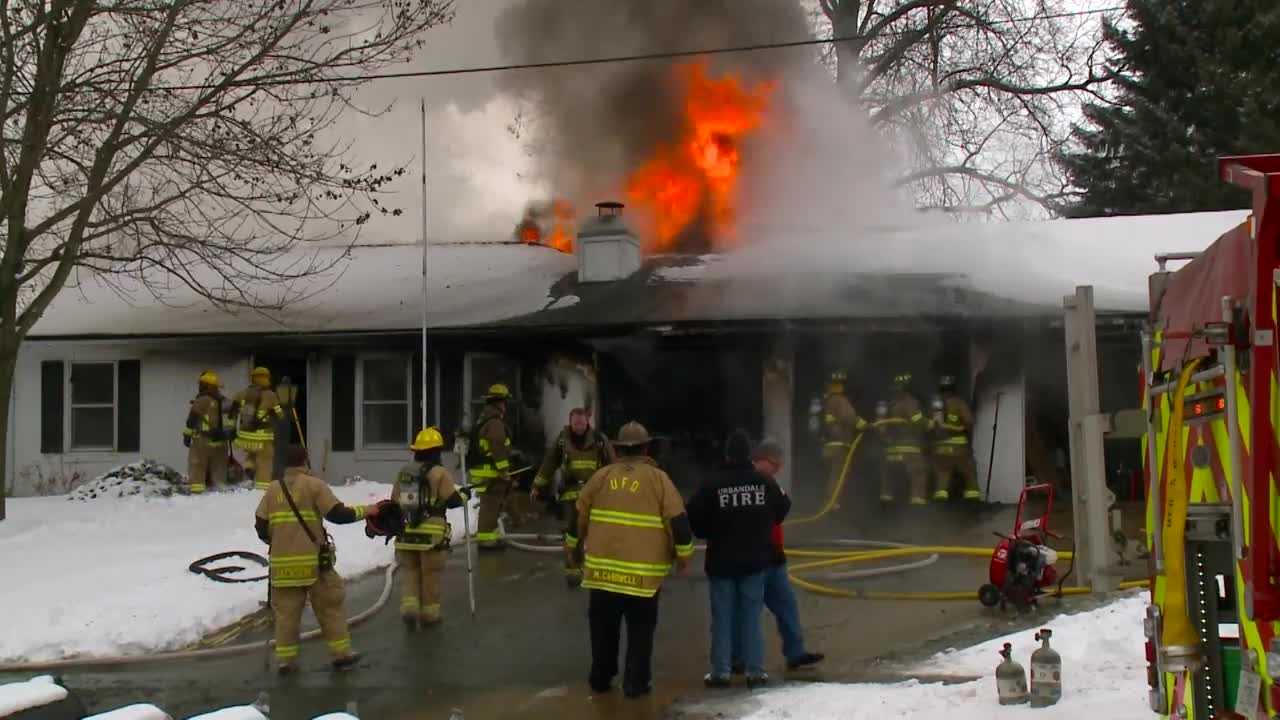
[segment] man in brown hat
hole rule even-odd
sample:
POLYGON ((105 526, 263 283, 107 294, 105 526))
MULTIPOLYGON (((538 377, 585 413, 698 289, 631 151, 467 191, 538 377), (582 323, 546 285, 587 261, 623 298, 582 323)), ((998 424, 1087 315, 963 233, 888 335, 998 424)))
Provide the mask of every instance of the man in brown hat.
POLYGON ((635 421, 622 427, 615 443, 618 460, 596 472, 584 486, 577 502, 579 536, 584 552, 584 573, 582 586, 590 591, 589 606, 592 664, 588 682, 595 692, 608 692, 618 671, 619 636, 624 618, 627 625, 627 645, 623 687, 626 696, 633 699, 650 693, 653 639, 657 621, 659 590, 673 563, 685 574, 693 551, 693 538, 684 504, 670 477, 646 455, 651 439, 646 429, 635 421))

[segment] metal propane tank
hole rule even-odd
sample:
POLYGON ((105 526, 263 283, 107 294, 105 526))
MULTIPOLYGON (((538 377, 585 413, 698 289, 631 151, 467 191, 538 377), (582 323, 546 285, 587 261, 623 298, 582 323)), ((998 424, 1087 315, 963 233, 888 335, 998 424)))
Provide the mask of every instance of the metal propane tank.
POLYGON ((1032 707, 1046 707, 1056 704, 1061 698, 1062 691, 1061 680, 1061 658, 1058 652, 1052 649, 1048 643, 1053 632, 1046 628, 1039 631, 1035 637, 1042 645, 1031 655, 1030 666, 1030 702, 1032 707))
POLYGON ((1029 694, 1026 673, 1022 665, 1012 659, 1012 648, 1010 643, 1005 643, 999 653, 1003 659, 996 669, 997 688, 999 703, 1003 705, 1023 704, 1029 702, 1029 694))

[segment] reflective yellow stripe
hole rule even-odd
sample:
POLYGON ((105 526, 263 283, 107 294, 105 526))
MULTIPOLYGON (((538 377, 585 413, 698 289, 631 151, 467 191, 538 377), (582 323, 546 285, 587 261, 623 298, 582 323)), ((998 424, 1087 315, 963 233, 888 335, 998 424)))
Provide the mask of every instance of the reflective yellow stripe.
POLYGON ((559 498, 561 502, 570 502, 580 498, 580 488, 562 493, 559 498))
POLYGON ((493 466, 499 470, 509 469, 510 465, 509 460, 498 460, 493 466))
POLYGON ((691 556, 694 551, 694 547, 692 543, 684 545, 676 545, 675 548, 677 556, 681 558, 691 556))
POLYGON ((665 529, 662 519, 658 516, 597 509, 592 509, 590 513, 590 520, 599 522, 634 527, 657 529, 665 529))
POLYGON ((584 580, 582 587, 588 589, 592 589, 603 590, 631 596, 647 598, 652 597, 656 594, 657 588, 652 589, 639 587, 634 587, 597 580, 584 580))
POLYGON ((498 538, 498 533, 494 530, 489 532, 477 532, 475 536, 477 540, 482 542, 489 541, 496 541, 498 538))
POLYGON ((290 659, 295 657, 299 654, 300 646, 295 644, 293 645, 278 645, 275 650, 276 658, 285 659, 290 659))
POLYGON ((349 636, 339 640, 326 642, 329 649, 335 652, 339 652, 351 649, 351 640, 349 636))
POLYGON ((659 577, 666 575, 672 566, 668 563, 651 563, 631 562, 599 557, 588 554, 585 559, 585 566, 589 568, 608 570, 612 570, 644 576, 659 577))
POLYGON ((571 470, 593 470, 598 468, 598 462, 595 460, 572 460, 569 465, 571 470))
MULTIPOLYGON (((291 510, 284 512, 274 512, 269 515, 269 524, 273 525, 290 523, 297 524, 297 518, 291 510)), ((308 510, 300 510, 299 513, 305 521, 317 521, 318 519, 315 512, 308 510)))
POLYGON ((887 453, 894 454, 917 454, 921 452, 921 449, 917 446, 889 446, 886 451, 887 453))
POLYGON ((192 483, 190 486, 190 492, 195 493, 202 493, 206 490, 206 485, 202 483, 192 483))
POLYGON ((470 471, 471 476, 474 478, 496 478, 500 474, 495 470, 484 468, 477 468, 470 471))
POLYGON ((910 416, 910 422, 918 422, 923 420, 923 415, 921 412, 917 412, 910 416))
POLYGON ((563 542, 564 546, 570 549, 576 548, 579 544, 579 539, 575 536, 566 534, 563 542))

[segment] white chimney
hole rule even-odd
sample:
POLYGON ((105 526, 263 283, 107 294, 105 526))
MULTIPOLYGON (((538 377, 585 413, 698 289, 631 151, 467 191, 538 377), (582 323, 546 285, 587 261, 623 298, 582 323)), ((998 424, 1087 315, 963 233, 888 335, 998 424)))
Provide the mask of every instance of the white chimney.
POLYGON ((628 277, 640 269, 641 261, 639 241, 621 220, 622 202, 602 202, 596 204, 599 214, 580 223, 575 245, 578 264, 578 281, 583 283, 616 281, 628 277))

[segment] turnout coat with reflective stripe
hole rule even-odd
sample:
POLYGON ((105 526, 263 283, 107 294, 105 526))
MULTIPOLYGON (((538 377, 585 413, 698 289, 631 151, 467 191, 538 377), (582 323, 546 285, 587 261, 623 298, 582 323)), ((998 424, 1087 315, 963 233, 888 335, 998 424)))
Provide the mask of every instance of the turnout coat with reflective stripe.
POLYGON ((851 443, 856 432, 865 428, 866 422, 859 418, 856 411, 845 395, 838 393, 828 393, 824 399, 823 404, 823 434, 826 447, 846 447, 851 443))
POLYGON ((685 506, 670 477, 647 458, 625 458, 600 470, 586 483, 577 502, 580 534, 585 535, 583 587, 642 597, 651 597, 657 593, 676 556, 687 557, 693 553, 693 544, 676 547, 669 521, 685 513, 685 506))
POLYGON ((972 414, 966 402, 957 395, 945 396, 941 421, 935 423, 934 448, 936 454, 963 454, 968 451, 970 430, 973 424, 972 414))
POLYGON ((563 468, 564 488, 558 499, 563 502, 571 502, 577 499, 583 486, 602 467, 614 461, 614 453, 608 440, 595 431, 588 431, 586 446, 579 447, 574 441, 571 429, 566 427, 561 432, 556 441, 548 451, 534 481, 535 486, 542 487, 549 485, 557 468, 563 468))
MULTIPOLYGON (((303 529, 284 495, 279 483, 272 483, 259 503, 256 516, 267 521, 269 530, 269 549, 270 583, 276 587, 303 587, 313 585, 318 578, 319 549, 303 529)), ((300 514, 317 541, 324 542, 323 518, 340 503, 327 483, 320 479, 309 475, 299 468, 287 468, 283 477, 300 514)))
POLYGON ((878 421, 884 434, 885 452, 890 460, 901 459, 903 455, 920 455, 923 449, 927 423, 918 400, 908 393, 899 393, 890 404, 888 418, 878 421))

